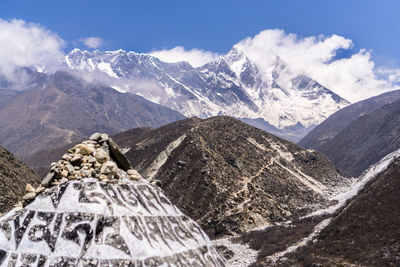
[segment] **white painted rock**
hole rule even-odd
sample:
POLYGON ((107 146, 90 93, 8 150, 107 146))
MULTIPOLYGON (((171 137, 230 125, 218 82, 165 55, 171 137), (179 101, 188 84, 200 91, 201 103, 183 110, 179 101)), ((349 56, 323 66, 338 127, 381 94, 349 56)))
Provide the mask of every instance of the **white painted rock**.
POLYGON ((82 144, 75 146, 76 153, 69 162, 63 161, 53 164, 53 168, 43 181, 37 192, 28 186, 26 191, 31 191, 23 197, 25 206, 16 208, 0 219, 0 267, 5 266, 118 266, 225 266, 224 262, 198 224, 186 216, 168 200, 161 190, 145 181, 139 182, 133 180, 141 175, 131 168, 129 162, 118 149, 117 145, 106 135, 90 137, 96 140, 100 138, 104 148, 98 149, 93 157, 87 155, 92 154, 91 146, 100 144, 82 144), (129 171, 127 172, 117 167, 121 165, 129 171), (110 147, 112 151, 104 151, 110 147))
POLYGON ((92 177, 80 180, 68 181, 52 188, 36 197, 35 200, 19 211, 15 209, 0 219, 0 266, 67 266, 86 266, 90 263, 94 266, 225 266, 224 262, 198 224, 183 214, 176 206, 172 205, 159 188, 153 186, 146 182, 139 183, 125 179, 117 184, 104 183, 92 177))

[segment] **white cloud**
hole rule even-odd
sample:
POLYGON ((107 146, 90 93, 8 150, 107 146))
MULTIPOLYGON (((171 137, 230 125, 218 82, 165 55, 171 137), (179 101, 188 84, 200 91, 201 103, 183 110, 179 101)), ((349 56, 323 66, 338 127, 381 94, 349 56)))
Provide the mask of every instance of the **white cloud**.
POLYGON ((352 102, 357 101, 391 90, 398 88, 396 85, 400 80, 400 70, 381 70, 376 68, 370 52, 363 49, 353 54, 347 58, 335 58, 336 54, 339 49, 351 49, 353 44, 351 40, 337 35, 327 36, 313 36, 304 38, 300 38, 294 34, 286 34, 283 30, 265 30, 253 37, 246 38, 234 46, 241 49, 259 67, 261 71, 267 71, 276 55, 288 64, 291 69, 305 73, 320 83, 336 93, 352 102))
MULTIPOLYGON (((280 57, 295 72, 304 73, 341 96, 352 102, 358 101, 381 93, 399 88, 400 78, 400 69, 384 69, 376 67, 369 51, 362 49, 356 52, 352 52, 353 44, 351 40, 338 35, 324 36, 313 36, 302 38, 294 34, 288 34, 279 29, 263 30, 253 37, 246 38, 233 46, 240 49, 259 67, 260 71, 267 73, 276 55, 280 57), (336 58, 337 51, 342 49, 350 52, 350 57, 336 58)), ((186 50, 180 45, 169 50, 152 51, 150 54, 164 61, 169 62, 188 61, 196 68, 215 59, 220 55, 212 52, 198 49, 186 50)))
POLYGON ((379 68, 377 72, 380 76, 386 79, 390 82, 392 83, 399 84, 400 82, 400 69, 381 68, 379 68))
POLYGON ((13 79, 14 71, 17 67, 28 66, 33 66, 42 69, 48 69, 61 64, 64 56, 62 49, 64 45, 64 41, 56 34, 49 31, 39 24, 29 23, 22 20, 13 19, 11 20, 4 20, 0 19, 0 72, 8 78, 13 79))
POLYGON ((101 46, 104 42, 105 41, 101 38, 97 37, 88 37, 86 38, 80 39, 81 42, 88 47, 94 49, 96 49, 101 46))
POLYGON ((185 50, 182 46, 178 46, 171 49, 167 50, 152 51, 150 54, 158 58, 163 61, 171 63, 182 61, 186 61, 190 63, 194 67, 198 67, 203 65, 217 58, 219 54, 208 51, 197 49, 185 50))

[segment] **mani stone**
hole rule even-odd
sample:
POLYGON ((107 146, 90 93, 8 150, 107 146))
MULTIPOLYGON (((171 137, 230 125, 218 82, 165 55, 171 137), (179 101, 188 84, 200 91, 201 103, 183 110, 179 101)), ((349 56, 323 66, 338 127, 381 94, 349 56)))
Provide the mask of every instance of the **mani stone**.
MULTIPOLYGON (((68 162, 58 161, 59 168, 55 168, 42 182, 41 193, 30 192, 23 197, 26 206, 16 208, 0 218, 0 266, 175 266, 198 266, 223 267, 225 263, 205 233, 196 222, 185 215, 175 206, 168 199, 159 187, 154 186, 141 178, 140 174, 126 165, 126 171, 120 168, 114 155, 109 160, 102 164, 101 171, 110 174, 73 180, 63 177, 70 167, 68 162), (131 178, 137 176, 137 181, 131 178)), ((82 162, 76 166, 78 174, 91 173, 90 164, 82 162)), ((108 139, 110 150, 119 148, 108 139)), ((111 155, 121 153, 114 151, 111 155)))

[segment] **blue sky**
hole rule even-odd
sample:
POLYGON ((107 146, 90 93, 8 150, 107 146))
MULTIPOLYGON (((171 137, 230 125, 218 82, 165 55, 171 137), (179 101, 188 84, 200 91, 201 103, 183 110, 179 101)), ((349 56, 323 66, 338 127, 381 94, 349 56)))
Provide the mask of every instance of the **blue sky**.
POLYGON ((302 36, 338 34, 353 41, 355 49, 364 48, 372 50, 375 61, 381 65, 399 66, 400 62, 400 21, 398 17, 400 9, 400 1, 378 0, 344 0, 327 1, 315 0, 303 1, 297 0, 289 1, 285 0, 273 1, 262 0, 240 1, 235 0, 229 1, 166 1, 158 0, 122 1, 80 0, 58 1, 50 0, 43 1, 1 0, 0 5, 0 18, 7 19, 16 18, 31 22, 39 23, 57 34, 67 42, 66 50, 78 45, 74 41, 84 37, 95 36, 102 38, 106 42, 99 48, 110 50, 121 49, 145 52, 174 47, 180 45, 187 49, 196 48, 222 53, 226 52, 236 43, 246 37, 255 35, 262 30, 276 28, 302 36))

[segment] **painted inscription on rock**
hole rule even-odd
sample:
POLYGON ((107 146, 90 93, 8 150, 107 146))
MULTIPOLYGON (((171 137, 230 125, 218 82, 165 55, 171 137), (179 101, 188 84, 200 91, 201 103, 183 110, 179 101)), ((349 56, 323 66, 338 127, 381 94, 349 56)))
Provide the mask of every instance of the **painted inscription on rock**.
POLYGON ((113 184, 100 182, 96 179, 86 179, 78 181, 71 181, 49 190, 36 197, 34 201, 19 211, 12 211, 0 220, 0 266, 188 266, 224 266, 224 262, 212 246, 208 238, 198 225, 179 211, 164 195, 160 189, 147 183, 140 183, 126 182, 113 184))

